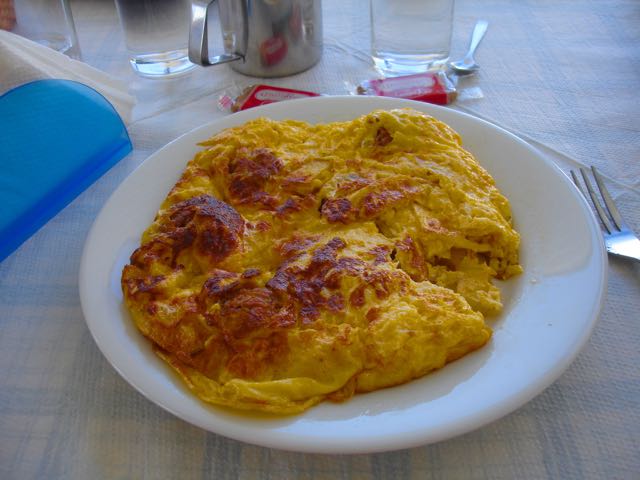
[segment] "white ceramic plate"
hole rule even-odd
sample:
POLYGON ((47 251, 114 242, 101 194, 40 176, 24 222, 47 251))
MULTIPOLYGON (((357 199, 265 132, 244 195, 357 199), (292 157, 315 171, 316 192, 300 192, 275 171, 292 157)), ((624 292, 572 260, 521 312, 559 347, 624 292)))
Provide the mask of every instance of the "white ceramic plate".
POLYGON ((86 322, 103 354, 127 381, 150 400, 188 422, 227 437, 269 447, 320 453, 357 453, 400 449, 443 440, 472 430, 500 418, 526 403, 560 376, 586 342, 598 318, 603 301, 607 261, 600 230, 583 199, 564 174, 529 145, 504 130, 469 115, 423 103, 386 98, 354 97, 320 97, 279 103, 248 110, 211 123, 182 136, 147 159, 112 195, 96 220, 86 242, 80 270, 80 295, 86 322), (526 273, 501 285, 505 307, 502 315, 491 323, 495 334, 488 345, 437 372, 401 386, 356 396, 343 404, 326 402, 302 414, 285 418, 240 414, 200 402, 168 367, 152 353, 149 342, 138 333, 123 306, 119 282, 121 270, 165 196, 199 147, 195 144, 223 129, 262 115, 275 119, 293 118, 313 122, 348 120, 376 109, 408 106, 429 113, 452 126, 462 135, 464 145, 493 176, 502 192, 510 199, 517 228, 522 236, 521 260, 526 273))

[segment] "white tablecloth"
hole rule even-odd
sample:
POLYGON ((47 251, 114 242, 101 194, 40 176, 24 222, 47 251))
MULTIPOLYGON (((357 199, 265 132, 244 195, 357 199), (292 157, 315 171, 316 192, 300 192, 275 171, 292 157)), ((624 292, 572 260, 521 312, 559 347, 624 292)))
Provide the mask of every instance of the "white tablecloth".
MULTIPOLYGON (((640 476, 640 265, 610 258, 607 302, 592 337, 575 362, 551 387, 520 409, 479 430, 437 444, 393 452, 366 455, 338 456, 292 453, 236 442, 187 424, 148 401, 120 377, 100 353, 84 322, 78 295, 78 267, 87 232, 106 199, 134 168, 162 146, 200 124, 228 114, 217 108, 218 95, 261 80, 240 76, 225 66, 201 69, 176 80, 157 81, 138 78, 131 72, 112 1, 72 1, 72 6, 84 61, 128 82, 138 100, 129 129, 135 150, 0 264, 0 479, 48 478, 274 478, 330 479, 335 478, 521 478, 632 479, 640 476)), ((624 217, 637 233, 640 229, 640 4, 635 0, 527 2, 457 0, 452 56, 463 53, 475 18, 489 19, 490 29, 476 57, 483 68, 466 86, 479 88, 483 96, 454 105, 498 124, 537 144, 565 170, 578 165, 596 165, 605 176, 624 217)), ((374 75, 368 56, 369 30, 367 4, 364 0, 323 0, 325 49, 320 63, 307 72, 267 83, 333 94, 346 94, 357 83, 374 75)))

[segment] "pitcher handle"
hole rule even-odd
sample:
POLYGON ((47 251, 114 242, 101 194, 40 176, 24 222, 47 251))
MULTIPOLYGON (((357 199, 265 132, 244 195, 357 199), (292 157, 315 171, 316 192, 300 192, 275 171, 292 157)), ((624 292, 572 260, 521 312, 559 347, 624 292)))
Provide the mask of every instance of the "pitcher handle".
MULTIPOLYGON (((207 14, 209 7, 213 4, 215 0, 210 0, 198 1, 192 1, 191 10, 191 20, 189 36, 189 45, 188 52, 190 61, 200 65, 207 66, 220 64, 238 60, 244 60, 244 53, 234 53, 232 54, 226 53, 209 58, 207 14)), ((245 22, 247 21, 246 12, 243 12, 245 22)))

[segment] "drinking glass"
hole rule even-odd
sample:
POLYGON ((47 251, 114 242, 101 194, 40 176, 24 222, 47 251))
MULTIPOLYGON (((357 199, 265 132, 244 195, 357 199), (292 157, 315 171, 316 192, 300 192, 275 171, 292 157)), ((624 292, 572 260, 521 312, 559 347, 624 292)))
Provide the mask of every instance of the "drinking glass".
POLYGON ((31 40, 49 47, 55 50, 77 59, 81 57, 75 26, 69 5, 68 0, 14 0, 15 22, 10 31, 31 40))
POLYGON ((418 73, 438 68, 446 63, 449 57, 452 31, 454 0, 370 0, 372 58, 375 66, 380 72, 388 76, 418 73))
POLYGON ((196 66, 189 61, 187 49, 189 37, 191 2, 187 0, 116 0, 116 6, 130 56, 129 61, 134 71, 145 77, 163 77, 174 76, 190 70, 196 66))

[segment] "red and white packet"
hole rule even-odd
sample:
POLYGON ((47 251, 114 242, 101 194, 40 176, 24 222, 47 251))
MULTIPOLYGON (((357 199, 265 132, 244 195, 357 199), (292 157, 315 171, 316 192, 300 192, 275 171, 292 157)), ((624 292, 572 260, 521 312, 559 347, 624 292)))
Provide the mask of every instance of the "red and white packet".
POLYGON ((456 100, 457 96, 457 91, 454 85, 443 72, 425 72, 410 75, 394 77, 372 79, 362 82, 357 88, 357 93, 361 95, 370 95, 391 97, 409 99, 442 105, 446 105, 456 100))
POLYGON ((248 87, 235 99, 227 95, 220 98, 219 103, 225 109, 235 112, 259 106, 282 101, 303 98, 321 96, 318 93, 259 84, 248 87))

